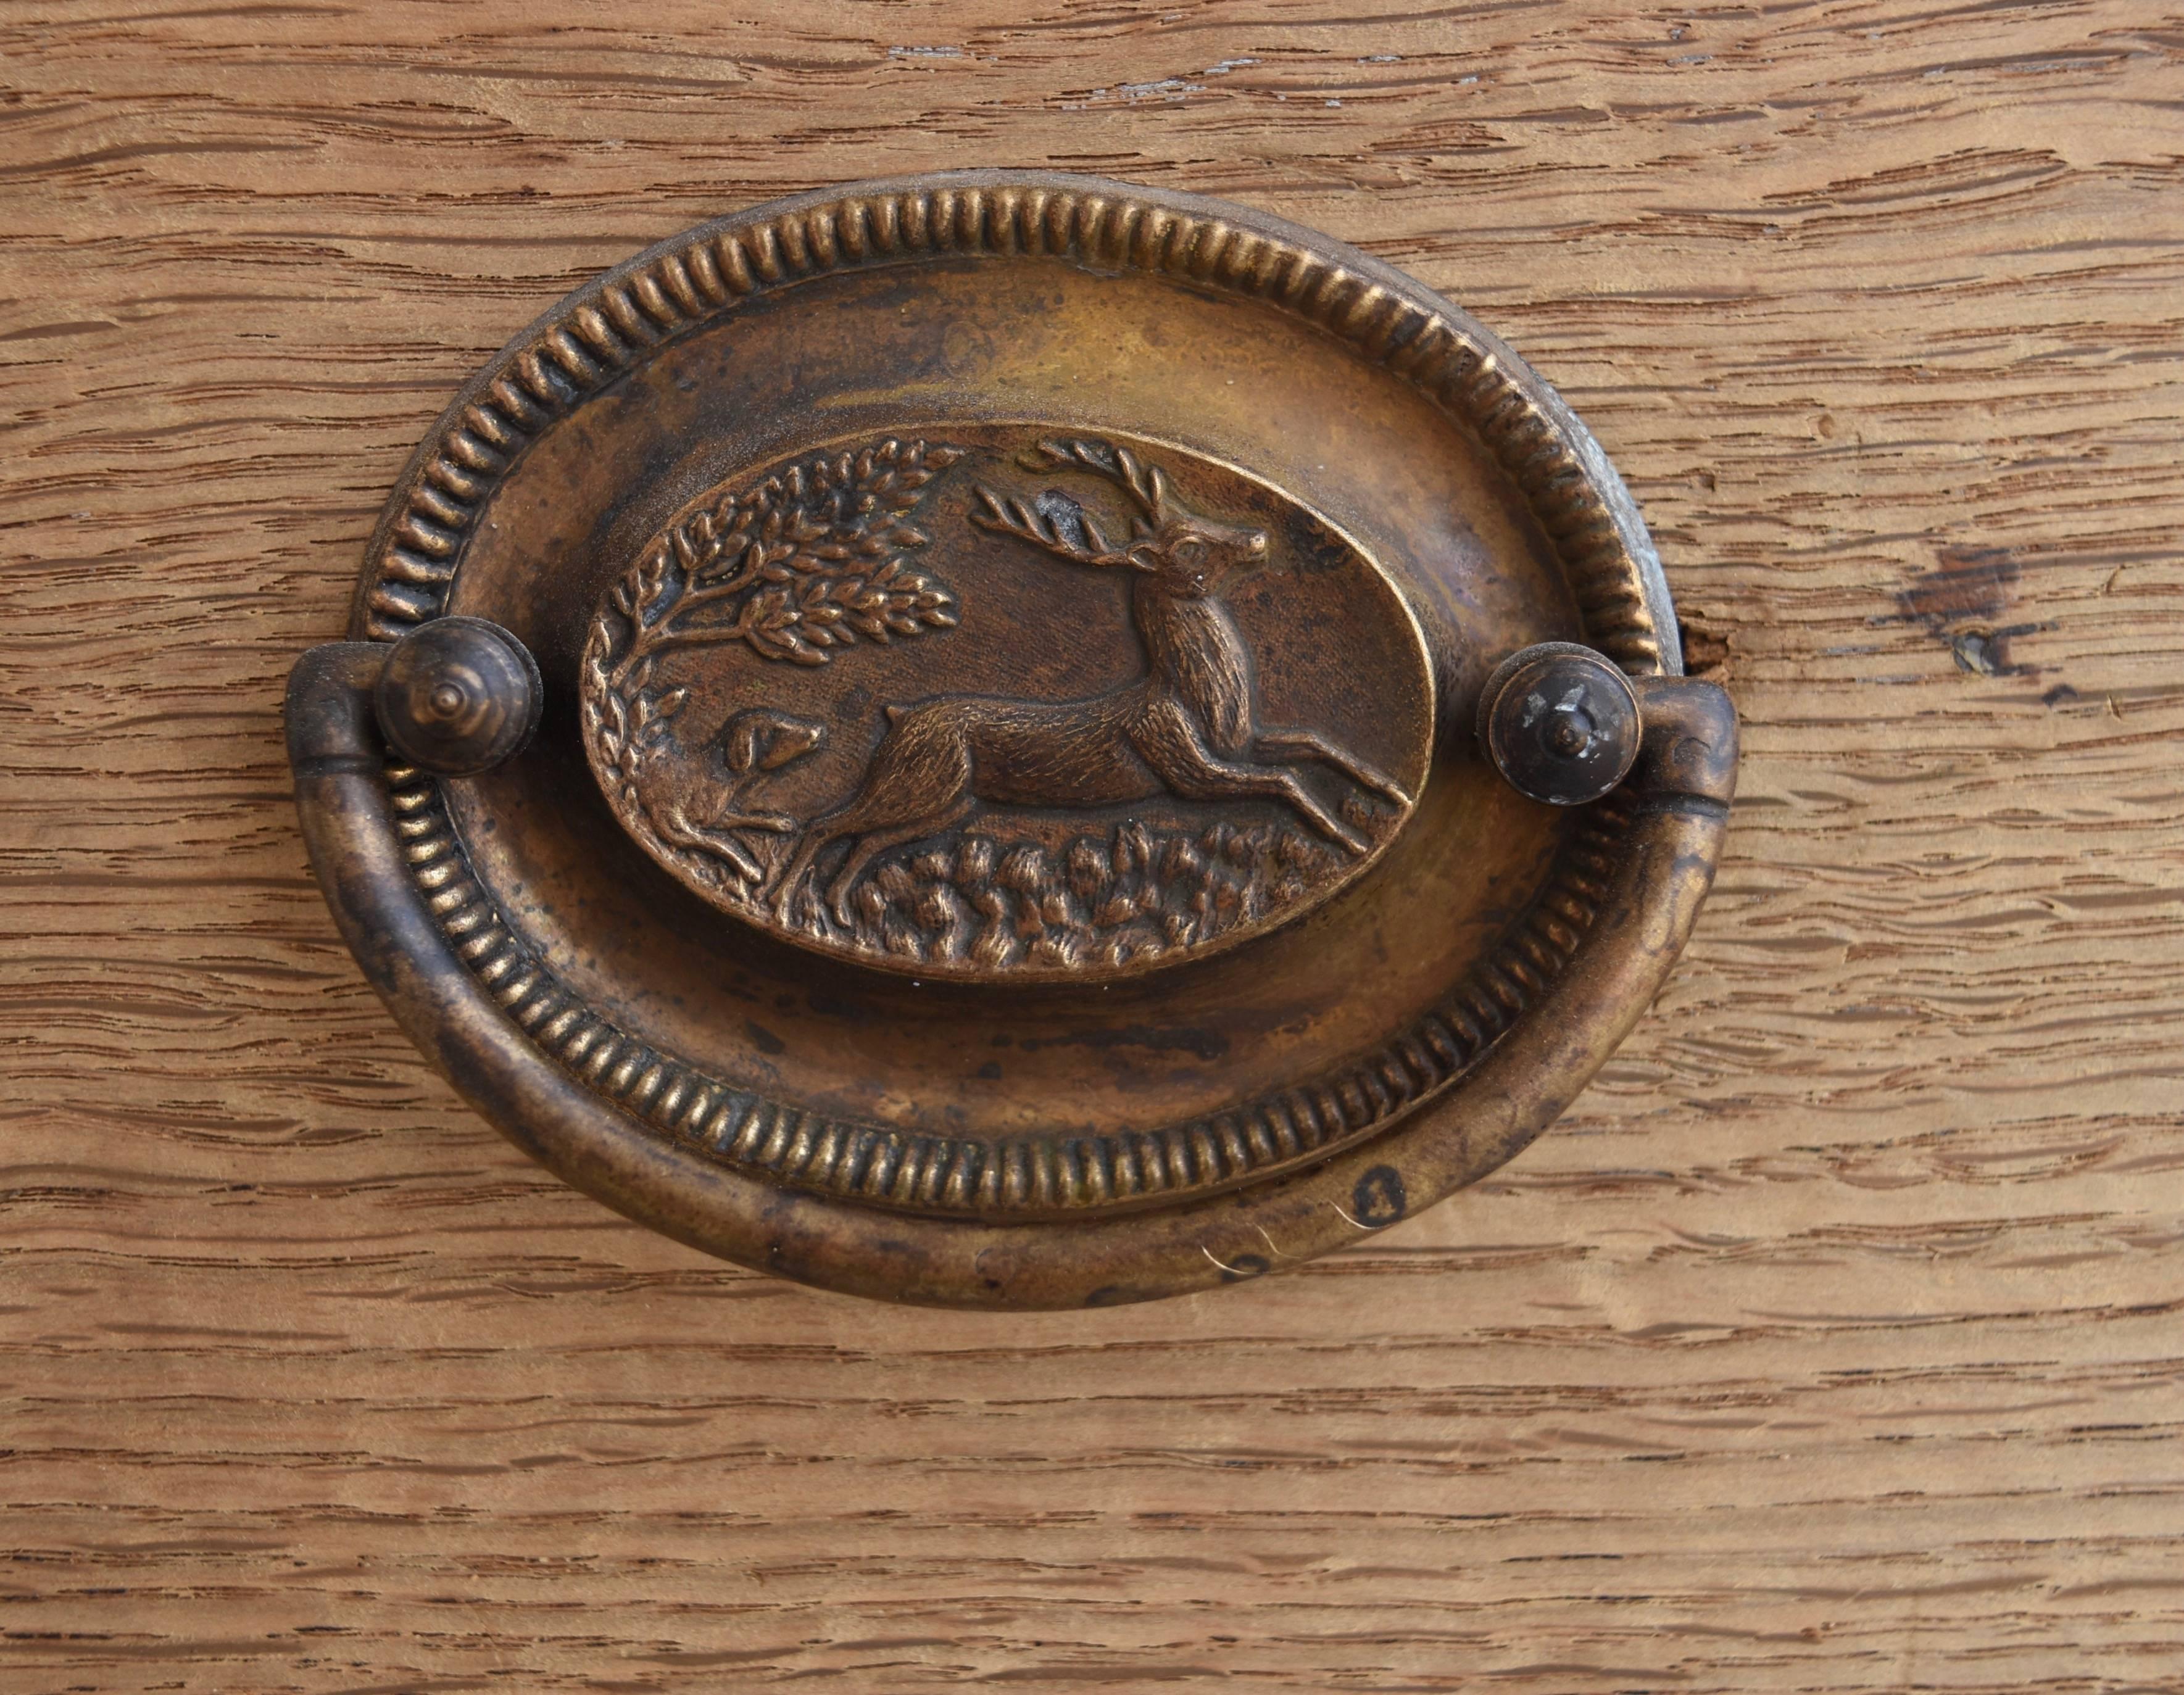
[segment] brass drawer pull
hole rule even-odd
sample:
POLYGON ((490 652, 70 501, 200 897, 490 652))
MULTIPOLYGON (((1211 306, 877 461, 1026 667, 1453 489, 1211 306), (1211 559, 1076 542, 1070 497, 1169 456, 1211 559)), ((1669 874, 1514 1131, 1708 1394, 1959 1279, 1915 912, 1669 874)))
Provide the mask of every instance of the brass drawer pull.
POLYGON ((1518 359, 1446 301, 1340 245, 1241 208, 1083 178, 972 171, 800 196, 677 236, 577 292, 473 380, 402 480, 372 546, 350 641, 312 649, 290 681, 289 746, 311 859, 351 948, 408 1032, 491 1120, 571 1181, 653 1226, 751 1266, 882 1298, 994 1306, 1096 1305, 1243 1280, 1384 1227, 1501 1164, 1554 1119, 1646 1008, 1687 936, 1717 863, 1735 777, 1736 720, 1721 689, 1681 676, 1667 588, 1634 506, 1584 427, 1518 359))

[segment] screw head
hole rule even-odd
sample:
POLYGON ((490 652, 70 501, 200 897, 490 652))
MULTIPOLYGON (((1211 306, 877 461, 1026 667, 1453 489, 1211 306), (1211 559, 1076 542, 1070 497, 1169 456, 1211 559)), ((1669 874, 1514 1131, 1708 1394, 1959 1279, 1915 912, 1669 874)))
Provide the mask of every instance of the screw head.
POLYGON ((375 690, 375 707, 382 733, 398 753, 425 770, 445 775, 475 775, 491 769, 522 750, 536 730, 543 698, 540 674, 528 649, 507 630, 482 620, 450 615, 429 621, 401 637, 390 654, 375 690))
POLYGON ((1603 655, 1576 643, 1541 643, 1514 653, 1496 670, 1481 694, 1477 727, 1483 748, 1506 781, 1530 798, 1553 805, 1576 805, 1598 799, 1621 784, 1635 759, 1641 731, 1637 697, 1626 675, 1603 655))

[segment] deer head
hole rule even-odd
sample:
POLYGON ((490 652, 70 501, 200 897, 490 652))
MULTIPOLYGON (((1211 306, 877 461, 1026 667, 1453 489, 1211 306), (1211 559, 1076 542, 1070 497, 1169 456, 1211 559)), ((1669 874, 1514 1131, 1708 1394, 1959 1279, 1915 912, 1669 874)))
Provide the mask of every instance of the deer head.
POLYGON ((970 514, 983 528, 1020 536, 1050 553, 1090 566, 1123 566, 1156 578, 1169 592, 1187 598, 1214 594, 1228 575, 1262 565, 1268 554, 1268 536, 1256 526, 1224 523, 1190 509, 1176 498, 1167 475, 1124 447, 1095 439, 1048 440, 1039 446, 1039 463, 1047 469, 1084 470, 1116 483, 1128 495, 1135 509, 1129 538, 1119 547, 1111 544, 1089 516, 1072 503, 1061 513, 976 486, 980 508, 970 514))

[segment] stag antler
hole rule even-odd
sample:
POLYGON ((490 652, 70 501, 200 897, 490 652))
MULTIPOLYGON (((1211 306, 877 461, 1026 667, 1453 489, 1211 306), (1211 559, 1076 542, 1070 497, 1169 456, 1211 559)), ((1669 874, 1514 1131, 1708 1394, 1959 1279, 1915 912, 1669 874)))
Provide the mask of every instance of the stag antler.
POLYGON ((1128 563, 1127 555, 1112 549, 1089 515, 1071 502, 1072 526, 1083 535, 1081 543, 1065 532, 1057 518, 1033 508, 1018 497, 1001 497, 983 485, 974 485, 974 492, 984 509, 970 512, 971 520, 983 528, 1012 535, 1074 562, 1093 565, 1110 565, 1128 563))
POLYGON ((1078 438, 1045 440, 1038 445, 1049 467, 1084 469, 1119 484, 1131 497, 1147 520, 1158 526, 1169 518, 1169 481, 1164 471, 1139 459, 1129 448, 1102 440, 1078 438))

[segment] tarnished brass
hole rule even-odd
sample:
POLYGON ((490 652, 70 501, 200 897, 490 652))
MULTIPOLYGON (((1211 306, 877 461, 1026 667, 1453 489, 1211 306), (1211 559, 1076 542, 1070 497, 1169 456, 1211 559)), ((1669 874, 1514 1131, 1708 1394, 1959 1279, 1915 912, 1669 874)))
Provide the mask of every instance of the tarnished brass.
POLYGON ((1431 753, 1434 684, 1423 639, 1400 594, 1346 537, 1275 490, 1172 447, 962 421, 944 442, 896 436, 828 446, 699 497, 605 592, 586 642, 580 685, 586 753, 623 826, 677 879, 713 904, 806 946, 924 978, 1082 981, 1130 974, 1241 941, 1301 914, 1367 870, 1408 815, 1431 753))
POLYGON ((1667 589, 1637 512, 1591 436, 1538 378, 1460 310, 1361 253, 1245 208, 1078 177, 970 171, 800 196, 678 236, 571 296, 472 381, 404 475, 371 546, 350 640, 305 654, 290 685, 291 755, 312 860, 353 948, 404 1027, 504 1131, 593 1194, 709 1251, 815 1283, 884 1298, 1000 1307, 1104 1304, 1247 1279, 1392 1223, 1507 1160, 1565 1106, 1643 1010, 1680 948, 1713 872, 1734 780, 1736 719, 1719 689, 1682 678, 1667 589))
POLYGON ((1636 759, 1641 734, 1638 697, 1630 679, 1598 653, 1577 644, 1547 642, 1512 655, 1499 666, 1479 693, 1479 733, 1487 755, 1513 786, 1532 799, 1555 805, 1580 804, 1602 798, 1624 782, 1636 759))
POLYGON ((521 751, 534 736, 543 706, 543 686, 538 667, 528 649, 507 631, 483 620, 449 615, 421 625, 397 641, 375 683, 374 703, 378 724, 393 753, 437 775, 471 775, 491 770, 521 751))

